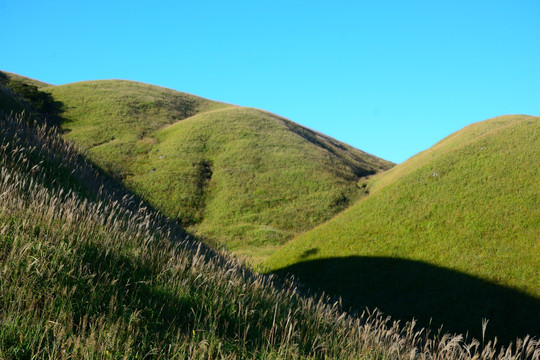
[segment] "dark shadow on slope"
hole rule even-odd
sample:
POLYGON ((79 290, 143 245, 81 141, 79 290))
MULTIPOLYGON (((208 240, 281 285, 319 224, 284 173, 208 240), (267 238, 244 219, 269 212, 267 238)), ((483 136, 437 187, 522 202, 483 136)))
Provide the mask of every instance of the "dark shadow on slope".
POLYGON ((311 130, 303 127, 290 121, 283 121, 283 124, 288 127, 290 131, 298 135, 312 144, 327 151, 331 154, 336 157, 349 166, 356 177, 359 178, 375 174, 376 172, 374 166, 369 164, 363 159, 355 155, 340 143, 329 138, 324 137, 311 130), (360 167, 358 163, 365 165, 360 167))
MULTIPOLYGON (((149 226, 157 236, 159 234, 175 242, 181 243, 184 248, 213 259, 219 263, 226 264, 228 260, 220 255, 216 249, 187 232, 177 220, 168 218, 135 193, 124 187, 120 181, 114 178, 92 162, 61 138, 57 127, 47 126, 46 130, 40 131, 34 125, 41 125, 43 120, 33 114, 8 115, 0 110, 0 144, 11 144, 0 151, 0 156, 7 156, 14 168, 23 173, 34 167, 39 169, 38 176, 33 176, 33 181, 41 184, 47 189, 63 189, 65 197, 71 192, 92 202, 116 203, 120 210, 127 211, 147 218, 149 226), (18 152, 13 150, 20 147, 30 149, 30 153, 26 162, 18 161, 18 152)), ((6 96, 15 97, 11 92, 6 96)))
POLYGON ((58 126, 62 120, 61 115, 64 110, 64 104, 54 99, 50 93, 39 90, 37 86, 28 83, 23 80, 11 79, 4 73, 0 71, 0 87, 6 88, 1 91, 5 93, 7 89, 11 94, 6 94, 0 101, 0 110, 8 113, 12 111, 16 112, 24 110, 33 112, 34 117, 38 117, 41 122, 45 122, 49 125, 58 126), (12 102, 8 103, 5 97, 11 97, 12 102))
POLYGON ((282 269, 276 273, 295 275, 301 283, 316 291, 322 291, 331 296, 341 296, 345 307, 360 312, 366 307, 370 309, 378 308, 386 314, 404 322, 416 318, 420 327, 428 327, 432 317, 431 330, 437 330, 442 324, 444 332, 467 334, 481 340, 481 323, 483 318, 489 319, 486 335, 486 339, 498 338, 504 345, 528 334, 540 337, 540 299, 529 296, 516 290, 501 286, 458 272, 417 261, 377 257, 346 257, 306 261, 282 269))

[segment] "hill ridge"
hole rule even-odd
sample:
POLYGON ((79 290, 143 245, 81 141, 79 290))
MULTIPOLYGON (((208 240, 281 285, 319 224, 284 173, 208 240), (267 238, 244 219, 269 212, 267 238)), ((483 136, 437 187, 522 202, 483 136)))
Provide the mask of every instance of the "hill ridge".
POLYGON ((406 169, 414 170, 414 167, 409 166, 405 167, 409 163, 413 163, 417 160, 430 156, 435 151, 440 151, 441 153, 435 155, 441 156, 450 152, 466 146, 472 142, 477 141, 482 137, 490 136, 488 135, 503 130, 499 127, 494 127, 489 129, 478 136, 469 138, 466 142, 462 143, 456 148, 451 147, 447 149, 443 149, 451 140, 472 129, 475 129, 483 123, 495 120, 502 120, 511 118, 515 118, 517 119, 504 125, 504 127, 509 127, 516 123, 518 118, 535 118, 535 116, 520 114, 510 115, 504 115, 472 123, 442 139, 429 148, 420 152, 397 166, 387 170, 387 174, 379 174, 372 179, 371 185, 378 185, 370 187, 374 192, 382 186, 376 183, 383 178, 391 178, 388 174, 400 173, 399 177, 405 176, 409 173, 406 169))
POLYGON ((18 81, 26 84, 35 86, 38 88, 42 88, 46 87, 55 86, 54 85, 37 80, 14 73, 1 70, 0 71, 0 81, 2 78, 6 79, 18 81))

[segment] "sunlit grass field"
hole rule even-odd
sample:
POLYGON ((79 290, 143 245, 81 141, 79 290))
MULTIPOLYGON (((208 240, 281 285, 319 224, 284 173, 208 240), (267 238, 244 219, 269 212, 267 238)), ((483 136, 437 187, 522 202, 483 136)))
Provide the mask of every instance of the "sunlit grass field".
POLYGON ((257 264, 294 236, 327 220, 364 194, 357 184, 359 178, 390 168, 392 164, 268 112, 220 103, 159 87, 127 81, 110 80, 78 83, 45 88, 55 99, 63 104, 62 125, 66 138, 74 141, 85 149, 92 160, 167 215, 178 220, 191 231, 211 242, 216 242, 257 264))
MULTIPOLYGON (((381 273, 394 266, 397 259, 406 260, 435 267, 429 271, 437 272, 439 268, 455 272, 455 282, 446 282, 448 289, 431 295, 431 308, 425 308, 424 318, 448 317, 457 310, 448 304, 448 297, 456 297, 455 302, 466 309, 474 301, 472 293, 451 293, 451 287, 465 291, 457 282, 463 282, 463 275, 488 282, 504 288, 514 289, 533 299, 534 308, 519 309, 519 304, 510 304, 504 299, 495 299, 471 317, 465 328, 478 329, 482 317, 491 318, 491 332, 536 331, 535 336, 540 333, 540 315, 537 311, 540 295, 540 118, 518 115, 500 117, 471 125, 443 140, 434 146, 392 169, 364 182, 370 194, 330 221, 294 239, 273 255, 266 264, 271 269, 296 273, 309 284, 351 298, 353 305, 361 306, 382 296, 358 280, 365 274, 351 271, 351 257, 357 257, 358 270, 367 271, 361 264, 376 259, 388 259, 387 264, 381 260, 376 263, 381 273), (318 272, 310 273, 301 267, 310 268, 309 262, 319 263, 318 272), (521 316, 506 316, 514 307, 523 312, 521 316), (325 259, 329 259, 327 267, 321 265, 325 259), (514 320, 523 324, 512 324, 514 320)), ((420 297, 411 296, 420 288, 433 289, 432 284, 417 284, 426 278, 421 274, 412 275, 421 265, 404 267, 404 271, 411 271, 410 284, 398 284, 391 278, 379 278, 382 287, 399 286, 402 292, 394 296, 413 297, 407 302, 395 307, 390 298, 379 303, 383 311, 392 309, 402 316, 419 317, 418 313, 410 309, 410 304, 425 301, 420 297)), ((459 318, 456 329, 466 324, 459 318)), ((388 272, 395 275, 399 273, 399 268, 388 272)))
MULTIPOLYGON (((394 322, 375 312, 368 312, 356 317, 343 313, 338 303, 330 303, 324 298, 309 298, 299 292, 294 282, 276 279, 252 272, 225 252, 218 253, 187 237, 183 230, 154 210, 90 163, 73 144, 66 142, 57 130, 27 114, 9 115, 11 108, 2 108, 0 114, 0 359, 328 359, 537 359, 540 352, 539 344, 533 339, 527 338, 502 349, 491 342, 423 331, 413 326, 394 322)), ((0 91, 0 97, 14 96, 6 91, 0 91)))

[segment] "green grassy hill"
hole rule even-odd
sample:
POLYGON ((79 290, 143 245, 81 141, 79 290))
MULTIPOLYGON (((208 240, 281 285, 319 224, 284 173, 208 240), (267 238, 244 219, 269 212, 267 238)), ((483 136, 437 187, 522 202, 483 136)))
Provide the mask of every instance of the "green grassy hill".
MULTIPOLYGON (((385 359, 499 359, 493 344, 484 346, 477 342, 463 342, 460 337, 436 336, 417 331, 409 326, 400 327, 375 313, 353 318, 340 311, 338 304, 328 305, 325 300, 302 297, 295 287, 249 271, 225 253, 217 254, 207 250, 194 240, 186 239, 183 231, 95 167, 40 117, 32 119, 27 115, 6 115, 13 109, 2 107, 0 111, 0 359, 12 360, 35 359, 385 359)), ((505 359, 533 359, 540 349, 534 341, 527 339, 507 351, 502 350, 505 359)), ((9 96, 0 85, 0 95, 9 96)))
MULTIPOLYGON (((268 358, 285 359, 318 357, 317 352, 330 358, 353 358, 365 353, 392 354, 392 350, 373 344, 368 338, 362 345, 357 342, 361 329, 350 319, 341 318, 336 309, 299 298, 290 290, 275 288, 269 278, 251 273, 225 254, 217 255, 206 251, 191 240, 185 240, 185 233, 144 204, 136 202, 136 198, 92 166, 74 147, 63 141, 55 129, 22 115, 6 115, 10 108, 0 108, 0 127, 0 359, 149 359, 268 358), (289 316, 294 308, 294 320, 289 316)), ((372 324, 386 325, 374 318, 372 324)))
POLYGON ((307 284, 345 298, 353 306, 378 306, 385 312, 403 319, 415 317, 424 325, 433 317, 434 324, 444 323, 447 329, 463 332, 468 330, 477 335, 482 317, 490 319, 488 335, 509 338, 527 333, 540 334, 540 118, 522 115, 500 117, 471 125, 441 141, 431 148, 388 171, 364 183, 370 194, 330 221, 292 240, 272 256, 266 264, 273 270, 295 273, 307 284))
POLYGON ((328 219, 346 207, 363 193, 356 184, 359 178, 389 168, 392 164, 272 114, 259 110, 229 105, 150 85, 127 81, 111 80, 84 82, 45 88, 62 106, 63 128, 66 137, 83 147, 93 161, 166 214, 180 220, 182 224, 198 235, 223 244, 240 255, 246 255, 256 264, 292 237, 328 219))

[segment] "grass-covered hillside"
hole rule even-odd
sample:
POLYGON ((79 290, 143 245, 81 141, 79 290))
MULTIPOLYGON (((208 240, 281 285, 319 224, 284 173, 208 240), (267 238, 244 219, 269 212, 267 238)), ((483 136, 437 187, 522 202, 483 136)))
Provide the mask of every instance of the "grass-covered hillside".
MULTIPOLYGON (((61 137, 55 128, 32 115, 8 115, 14 109, 2 107, 0 111, 0 360, 43 359, 380 359, 538 359, 540 348, 536 340, 526 339, 501 351, 480 341, 466 342, 460 337, 415 332, 411 326, 399 326, 376 314, 353 318, 339 311, 339 306, 300 296, 294 288, 274 285, 273 279, 249 272, 226 254, 216 254, 206 250, 193 240, 186 240, 184 232, 98 170, 61 137)), ((25 99, 3 89, 0 84, 0 96, 14 96, 13 102, 24 103, 25 99)))
POLYGON ((54 123, 58 120, 57 116, 61 109, 59 103, 54 101, 50 94, 39 90, 52 85, 15 74, 7 72, 0 71, 0 109, 4 111, 13 111, 20 112, 24 111, 27 113, 33 112, 35 117, 39 117, 43 120, 54 123))
POLYGON ((215 102, 160 87, 128 81, 111 80, 75 83, 44 89, 62 104, 62 127, 66 137, 82 147, 93 161, 166 214, 180 220, 182 224, 199 235, 226 245, 238 254, 246 255, 257 263, 295 235, 323 222, 345 208, 364 192, 356 185, 359 178, 389 168, 392 164, 267 112, 215 102))
POLYGON ((34 86, 39 89, 46 87, 50 87, 52 85, 47 83, 37 80, 23 76, 13 73, 2 71, 0 71, 0 82, 4 82, 5 81, 13 83, 20 83, 25 84, 30 86, 34 86))
POLYGON ((508 339, 526 334, 540 336, 540 118, 522 115, 499 117, 470 125, 400 165, 365 182, 364 186, 370 194, 330 221, 292 240, 272 256, 266 264, 272 270, 295 273, 308 285, 342 296, 353 306, 377 306, 384 312, 403 319, 415 317, 425 325, 432 319, 437 327, 441 322, 449 330, 479 332, 482 317, 489 319, 488 334, 508 339))

